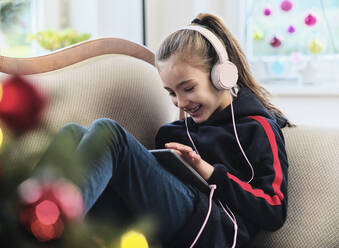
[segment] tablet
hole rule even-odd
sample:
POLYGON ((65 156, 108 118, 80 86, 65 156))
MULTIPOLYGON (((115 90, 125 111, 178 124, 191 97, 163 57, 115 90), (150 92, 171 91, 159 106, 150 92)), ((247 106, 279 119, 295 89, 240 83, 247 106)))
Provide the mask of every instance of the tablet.
POLYGON ((209 192, 210 190, 209 186, 205 179, 201 177, 201 175, 196 171, 185 161, 173 150, 169 149, 158 149, 154 150, 149 150, 155 157, 159 163, 184 182, 196 186, 200 191, 205 192, 209 192))

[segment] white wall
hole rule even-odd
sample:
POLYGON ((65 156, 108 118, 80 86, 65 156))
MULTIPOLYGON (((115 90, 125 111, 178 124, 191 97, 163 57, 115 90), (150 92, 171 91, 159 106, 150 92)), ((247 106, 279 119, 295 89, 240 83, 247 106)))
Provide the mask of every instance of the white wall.
POLYGON ((241 19, 239 15, 235 12, 246 4, 246 0, 227 0, 229 1, 221 0, 173 0, 169 1, 163 0, 146 0, 146 9, 147 17, 146 15, 147 31, 147 46, 154 51, 157 49, 163 39, 169 34, 180 28, 189 24, 199 12, 205 12, 212 13, 223 18, 232 32, 236 36, 238 40, 242 42, 244 33, 238 27, 243 23, 239 23, 238 19, 241 19))

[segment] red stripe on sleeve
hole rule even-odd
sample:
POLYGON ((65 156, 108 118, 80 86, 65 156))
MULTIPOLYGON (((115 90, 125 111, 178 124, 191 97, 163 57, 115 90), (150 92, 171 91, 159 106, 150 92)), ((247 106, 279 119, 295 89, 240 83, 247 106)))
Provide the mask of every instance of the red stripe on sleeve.
POLYGON ((280 188, 282 183, 282 179, 283 179, 280 161, 278 155, 278 150, 275 136, 273 131, 270 125, 267 120, 263 117, 259 116, 249 116, 249 117, 259 122, 263 127, 269 140, 273 156, 273 165, 275 176, 272 185, 273 190, 275 195, 271 196, 267 194, 261 189, 253 189, 251 185, 247 183, 242 181, 233 175, 228 172, 228 177, 237 183, 246 191, 251 193, 257 197, 260 197, 264 199, 271 205, 280 205, 284 197, 283 193, 282 193, 280 188))

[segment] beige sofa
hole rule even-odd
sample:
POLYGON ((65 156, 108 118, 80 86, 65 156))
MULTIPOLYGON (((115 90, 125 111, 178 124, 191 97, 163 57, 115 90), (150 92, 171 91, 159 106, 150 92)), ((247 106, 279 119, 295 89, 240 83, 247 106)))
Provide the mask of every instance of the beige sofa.
MULTIPOLYGON (((41 57, 21 59, 16 58, 0 57, 0 79, 9 76, 6 74, 23 74, 44 91, 51 99, 45 118, 46 123, 56 130, 66 123, 72 121, 87 125, 97 118, 108 117, 116 120, 128 130, 148 148, 153 147, 154 136, 160 125, 178 118, 178 113, 171 104, 167 93, 162 88, 160 79, 154 66, 154 54, 145 47, 126 40, 114 38, 106 38, 85 42, 41 57)), ((265 232, 260 233, 251 247, 260 247, 286 248, 305 247, 330 248, 339 247, 339 128, 332 128, 300 126, 283 130, 289 159, 289 204, 287 221, 281 229, 273 233, 265 232)), ((27 136, 23 144, 32 151, 43 149, 48 142, 48 138, 37 131, 27 136)))

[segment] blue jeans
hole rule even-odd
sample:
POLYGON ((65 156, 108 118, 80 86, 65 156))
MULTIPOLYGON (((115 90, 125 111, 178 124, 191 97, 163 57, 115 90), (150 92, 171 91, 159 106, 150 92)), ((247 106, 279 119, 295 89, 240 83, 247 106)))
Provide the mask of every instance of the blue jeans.
POLYGON ((60 155, 55 154, 56 146, 66 138, 74 144, 67 148, 67 152, 81 159, 81 167, 85 168, 80 186, 84 199, 87 212, 92 209, 105 209, 109 211, 118 211, 117 216, 126 214, 126 206, 136 216, 141 216, 147 214, 153 215, 157 221, 159 239, 166 244, 185 223, 192 214, 197 194, 197 189, 185 184, 161 166, 149 151, 123 128, 113 120, 107 119, 97 119, 88 129, 79 125, 72 123, 65 126, 59 131, 40 161, 39 165, 51 163, 65 163, 60 155), (111 209, 105 205, 115 205, 111 209))

